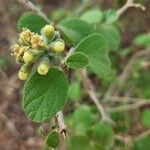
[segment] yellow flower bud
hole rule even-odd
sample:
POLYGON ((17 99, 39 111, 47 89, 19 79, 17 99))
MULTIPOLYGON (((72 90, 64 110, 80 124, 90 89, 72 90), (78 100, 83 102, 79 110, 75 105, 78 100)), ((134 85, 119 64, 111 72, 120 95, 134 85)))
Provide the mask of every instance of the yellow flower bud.
POLYGON ((21 43, 25 43, 23 42, 27 43, 25 42, 30 42, 31 38, 34 33, 32 32, 28 29, 25 29, 24 27, 23 31, 19 34, 19 42, 21 43))
POLYGON ((23 59, 25 63, 29 63, 33 61, 34 57, 34 55, 32 51, 29 50, 25 52, 23 56, 23 59))
POLYGON ((44 75, 46 75, 48 73, 50 65, 50 62, 48 58, 43 58, 40 63, 37 70, 39 74, 44 75))
POLYGON ((27 80, 27 79, 29 75, 31 70, 32 64, 29 64, 27 63, 23 65, 19 71, 18 76, 21 80, 27 80))
POLYGON ((27 72, 19 71, 18 76, 20 80, 27 80, 29 73, 27 72))
POLYGON ((53 35, 55 31, 54 26, 52 25, 47 25, 42 29, 44 30, 42 30, 44 35, 47 37, 49 37, 53 35))
POLYGON ((14 44, 11 48, 14 53, 17 52, 15 53, 19 52, 19 51, 21 47, 19 44, 14 44))
POLYGON ((64 42, 58 41, 54 43, 52 47, 52 51, 59 53, 63 51, 64 51, 65 47, 65 46, 64 42))
POLYGON ((17 62, 23 61, 23 57, 22 59, 23 56, 23 53, 30 47, 26 46, 21 46, 18 44, 14 44, 12 47, 12 51, 13 51, 12 55, 14 55, 17 62))
POLYGON ((41 47, 43 48, 46 48, 46 45, 42 39, 40 35, 36 34, 32 36, 31 40, 32 48, 35 48, 33 49, 41 47))
POLYGON ((39 50, 36 50, 31 49, 27 50, 25 53, 24 51, 23 59, 25 63, 30 63, 34 61, 43 54, 43 51, 39 50))

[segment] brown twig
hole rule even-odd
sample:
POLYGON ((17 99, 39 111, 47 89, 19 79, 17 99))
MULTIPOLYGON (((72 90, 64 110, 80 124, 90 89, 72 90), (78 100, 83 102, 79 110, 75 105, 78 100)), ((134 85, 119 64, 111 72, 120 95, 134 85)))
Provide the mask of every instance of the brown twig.
POLYGON ((62 111, 58 111, 60 112, 57 112, 56 116, 55 114, 55 118, 58 128, 59 128, 59 132, 62 134, 64 139, 68 138, 67 137, 67 135, 66 126, 64 122, 63 115, 62 111))
POLYGON ((133 57, 131 58, 126 66, 116 81, 112 83, 107 91, 104 96, 103 100, 108 99, 108 97, 112 95, 112 92, 114 96, 117 96, 121 88, 121 85, 125 85, 124 84, 128 78, 133 68, 132 69, 133 65, 133 64, 135 61, 136 60, 141 57, 145 57, 150 56, 150 51, 146 49, 147 50, 143 50, 139 51, 133 55, 133 57))
POLYGON ((148 130, 147 130, 142 133, 141 133, 135 137, 136 136, 126 135, 127 136, 119 135, 115 135, 115 139, 121 141, 125 143, 126 141, 131 142, 132 142, 133 138, 135 140, 139 140, 149 135, 150 135, 150 129, 148 130))
POLYGON ((131 104, 125 105, 114 107, 108 107, 106 108, 108 112, 119 112, 132 110, 137 109, 141 107, 146 105, 150 105, 150 101, 141 101, 131 104))
POLYGON ((48 17, 38 8, 30 1, 28 0, 16 0, 16 1, 28 9, 36 13, 41 16, 49 23, 50 23, 50 21, 48 17))
POLYGON ((90 79, 88 78, 86 70, 81 70, 80 73, 84 86, 85 89, 87 93, 96 106, 100 113, 102 117, 102 121, 106 121, 112 123, 114 122, 108 117, 108 116, 105 111, 103 106, 101 104, 97 98, 95 89, 90 79))
POLYGON ((19 138, 19 132, 18 131, 14 125, 8 118, 6 115, 1 112, 0 113, 0 117, 6 124, 6 125, 8 128, 16 138, 19 138))
POLYGON ((142 101, 150 101, 150 99, 137 98, 133 97, 126 97, 112 96, 108 96, 110 97, 106 97, 108 98, 104 100, 107 100, 107 102, 114 102, 112 103, 116 102, 119 103, 117 102, 122 103, 132 103, 142 101))
POLYGON ((118 10, 117 12, 119 16, 120 16, 130 8, 132 7, 141 8, 144 12, 146 10, 145 6, 144 6, 139 3, 135 3, 135 0, 127 0, 125 4, 126 5, 122 5, 124 6, 119 9, 118 10))

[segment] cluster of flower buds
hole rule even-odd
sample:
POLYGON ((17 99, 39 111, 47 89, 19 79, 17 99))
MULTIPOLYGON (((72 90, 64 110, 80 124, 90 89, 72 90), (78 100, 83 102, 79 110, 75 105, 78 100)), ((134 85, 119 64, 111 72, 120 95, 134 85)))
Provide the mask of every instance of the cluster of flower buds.
POLYGON ((55 30, 54 26, 50 24, 51 25, 47 25, 41 29, 41 33, 40 35, 36 33, 30 31, 29 29, 25 28, 23 30, 19 35, 18 43, 13 45, 12 48, 12 55, 14 55, 17 62, 21 63, 22 65, 18 75, 21 80, 26 80, 30 74, 30 73, 32 69, 33 68, 37 69, 38 73, 42 75, 46 75, 48 72, 50 67, 51 67, 55 64, 55 56, 57 61, 58 59, 58 54, 64 51, 65 49, 65 45, 64 41, 60 38, 60 34, 59 31, 55 31, 55 30))

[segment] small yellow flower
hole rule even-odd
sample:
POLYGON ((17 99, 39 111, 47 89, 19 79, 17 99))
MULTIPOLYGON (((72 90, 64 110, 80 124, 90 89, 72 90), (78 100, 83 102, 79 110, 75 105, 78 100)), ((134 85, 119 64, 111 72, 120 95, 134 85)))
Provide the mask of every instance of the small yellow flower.
POLYGON ((32 65, 28 63, 27 63, 23 65, 22 66, 20 70, 19 69, 18 77, 22 80, 26 80, 28 77, 30 73, 32 65))
POLYGON ((21 47, 19 44, 14 44, 11 48, 14 54, 15 52, 18 53, 21 47))
POLYGON ((49 69, 49 67, 45 64, 40 64, 38 67, 38 73, 42 75, 46 75, 48 73, 49 69))
POLYGON ((25 63, 29 63, 33 61, 34 57, 34 55, 32 51, 29 50, 25 52, 23 56, 23 59, 25 63))
POLYGON ((28 49, 30 50, 25 51, 23 57, 24 62, 26 63, 30 63, 36 60, 36 58, 40 57, 43 53, 44 52, 40 50, 28 49))
POLYGON ((43 29, 43 34, 47 37, 49 37, 53 35, 55 31, 55 30, 53 25, 46 25, 43 29))
POLYGON ((30 42, 31 38, 34 33, 32 32, 28 29, 24 28, 23 30, 19 35, 19 42, 22 42, 20 43, 25 42, 30 42))
POLYGON ((63 51, 64 51, 65 47, 65 46, 64 42, 58 41, 56 42, 55 42, 52 48, 53 51, 59 53, 63 51))
POLYGON ((36 34, 32 36, 31 40, 32 48, 39 48, 40 47, 45 48, 46 46, 46 45, 42 39, 40 35, 36 34))
POLYGON ((29 75, 29 73, 27 72, 19 71, 18 76, 20 80, 27 80, 27 79, 29 75))
POLYGON ((13 51, 12 55, 14 55, 17 62, 23 61, 23 57, 22 59, 23 56, 23 53, 30 47, 26 46, 21 46, 18 44, 14 44, 12 47, 12 53, 13 51))
POLYGON ((39 74, 44 75, 46 75, 48 73, 50 65, 50 62, 48 58, 44 58, 39 65, 37 70, 39 74))

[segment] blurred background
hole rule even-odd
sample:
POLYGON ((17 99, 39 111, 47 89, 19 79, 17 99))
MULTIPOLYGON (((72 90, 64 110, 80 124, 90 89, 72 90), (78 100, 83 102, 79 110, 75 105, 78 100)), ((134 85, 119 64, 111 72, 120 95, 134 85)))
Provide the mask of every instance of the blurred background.
MULTIPOLYGON (((150 102, 140 107, 138 105, 133 110, 121 111, 112 110, 110 114, 112 118, 116 123, 115 127, 107 124, 100 123, 100 117, 95 106, 94 105, 83 90, 80 84, 80 78, 77 73, 71 76, 71 85, 68 96, 68 102, 64 110, 66 123, 68 127, 69 139, 66 143, 62 142, 59 149, 76 150, 112 150, 150 150, 150 102)), ((28 10, 19 4, 14 0, 0 0, 0 150, 36 150, 47 149, 43 146, 44 142, 39 132, 40 124, 36 124, 27 119, 27 117, 22 109, 21 104, 23 82, 18 79, 17 74, 20 67, 11 55, 10 47, 17 39, 18 34, 17 23, 21 15, 28 10)), ((90 76, 96 88, 98 97, 101 99, 109 88, 123 71, 129 60, 139 52, 143 50, 150 50, 150 0, 138 0, 142 5, 146 6, 146 11, 136 8, 128 9, 121 17, 115 25, 115 29, 117 29, 117 33, 111 33, 116 35, 118 35, 118 45, 116 49, 111 51, 109 55, 112 62, 112 72, 109 78, 102 80, 90 73, 90 76)), ((99 9, 103 12, 110 9, 117 10, 127 1, 125 0, 32 0, 32 2, 48 16, 52 20, 56 22, 68 17, 77 17, 82 15, 86 11, 92 9, 99 9)), ((150 56, 146 54, 135 60, 126 81, 122 83, 121 87, 112 92, 117 92, 118 102, 117 100, 113 103, 108 101, 105 105, 108 107, 127 104, 126 101, 122 103, 119 98, 128 97, 135 98, 134 102, 139 100, 150 101, 150 56)))

